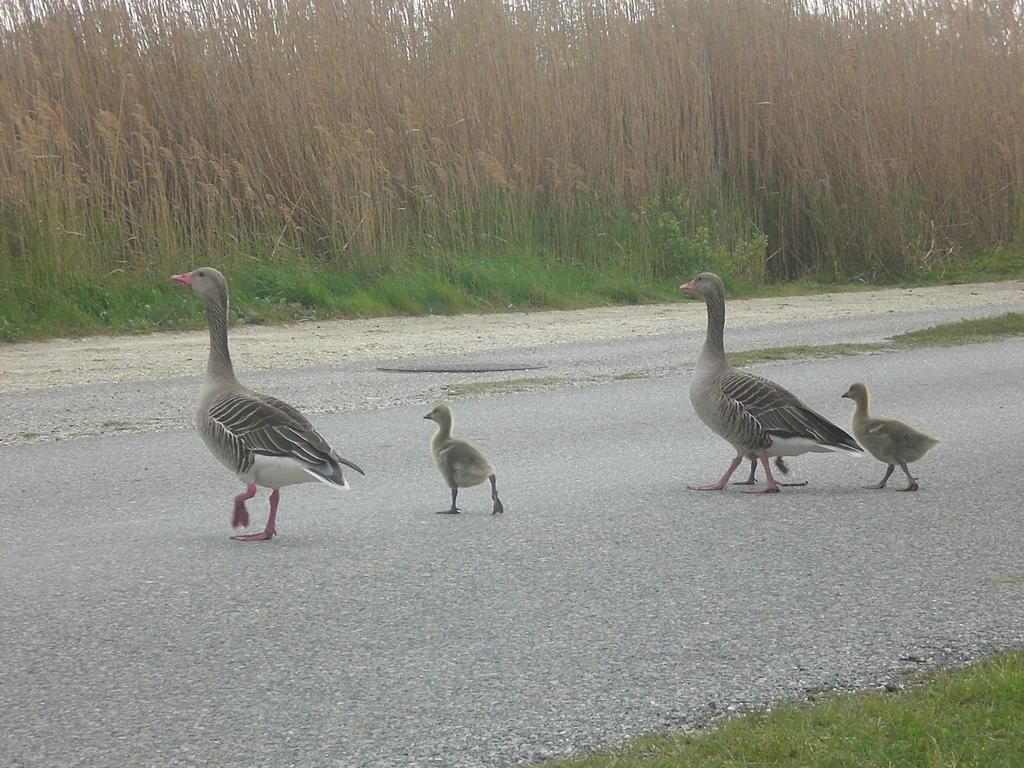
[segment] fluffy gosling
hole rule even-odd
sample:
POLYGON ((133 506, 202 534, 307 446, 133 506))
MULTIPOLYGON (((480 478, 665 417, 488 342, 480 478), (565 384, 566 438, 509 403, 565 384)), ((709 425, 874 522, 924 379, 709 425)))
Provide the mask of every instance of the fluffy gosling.
POLYGON ((439 471, 451 490, 451 508, 438 514, 458 514, 460 510, 456 503, 459 488, 476 486, 486 480, 490 481, 493 504, 492 514, 502 514, 504 510, 496 489, 496 479, 493 467, 488 459, 478 448, 468 441, 452 437, 453 414, 449 406, 443 404, 435 407, 423 418, 437 422, 438 428, 431 442, 431 451, 439 471))
POLYGON ((915 491, 919 489, 917 479, 910 475, 907 465, 920 459, 941 441, 899 421, 872 417, 870 413, 870 391, 864 383, 853 383, 842 396, 853 400, 856 405, 852 426, 855 437, 875 458, 887 464, 887 471, 880 482, 866 488, 883 489, 898 463, 908 478, 908 486, 902 491, 915 491))

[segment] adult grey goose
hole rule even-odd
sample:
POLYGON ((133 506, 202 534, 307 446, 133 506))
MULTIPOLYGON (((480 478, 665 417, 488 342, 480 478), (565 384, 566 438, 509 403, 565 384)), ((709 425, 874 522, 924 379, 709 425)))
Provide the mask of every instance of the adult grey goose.
POLYGON ((898 420, 873 417, 870 412, 870 390, 864 383, 853 383, 841 397, 853 399, 855 406, 852 427, 855 435, 873 457, 888 465, 882 480, 876 485, 866 486, 873 489, 883 489, 898 463, 908 479, 908 486, 902 491, 917 491, 919 487, 917 480, 909 472, 907 465, 920 459, 941 441, 898 420))
POLYGON ((703 298, 707 309, 707 327, 706 338, 698 358, 690 391, 691 402, 699 418, 712 430, 732 445, 737 453, 727 470, 717 482, 689 487, 694 490, 721 490, 745 456, 756 456, 761 462, 767 478, 767 486, 750 489, 747 493, 779 492, 780 487, 773 477, 768 461, 769 457, 798 455, 809 452, 844 451, 859 455, 864 452, 852 436, 805 405, 789 391, 767 379, 737 370, 730 365, 724 352, 725 292, 721 279, 713 273, 703 272, 679 288, 685 292, 703 298))
POLYGON ((341 464, 365 475, 357 465, 339 456, 298 410, 277 398, 256 393, 239 383, 234 374, 229 352, 227 334, 228 312, 228 292, 226 279, 218 270, 203 266, 191 272, 171 276, 172 280, 191 288, 203 301, 209 328, 210 344, 206 376, 197 413, 197 426, 203 440, 214 456, 246 485, 246 490, 235 497, 232 520, 233 527, 248 527, 249 517, 245 502, 255 496, 257 486, 271 488, 269 517, 263 532, 231 537, 241 541, 271 540, 276 533, 276 515, 282 486, 317 481, 334 488, 347 490, 349 486, 342 472, 341 464))
POLYGON ((431 452, 440 473, 451 490, 451 507, 447 510, 443 510, 438 514, 458 514, 457 499, 459 488, 476 486, 486 480, 490 481, 493 504, 491 514, 500 514, 505 511, 496 491, 496 476, 490 460, 474 445, 468 441, 454 437, 452 433, 453 415, 449 406, 441 404, 434 407, 424 418, 435 422, 438 428, 431 441, 431 452))

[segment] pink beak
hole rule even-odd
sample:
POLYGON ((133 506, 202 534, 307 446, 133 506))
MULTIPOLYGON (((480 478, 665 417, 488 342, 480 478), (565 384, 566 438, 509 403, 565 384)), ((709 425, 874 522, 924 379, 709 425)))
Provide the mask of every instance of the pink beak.
POLYGON ((186 286, 191 286, 193 279, 193 273, 191 272, 181 274, 173 275, 169 278, 172 280, 186 286))
POLYGON ((690 292, 694 292, 695 288, 693 284, 693 280, 692 280, 684 284, 679 287, 679 290, 684 291, 690 292))

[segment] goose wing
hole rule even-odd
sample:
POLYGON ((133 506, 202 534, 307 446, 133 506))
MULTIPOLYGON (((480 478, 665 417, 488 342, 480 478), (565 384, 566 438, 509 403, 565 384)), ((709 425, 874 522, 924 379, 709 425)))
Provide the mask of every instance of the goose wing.
POLYGON ((939 443, 937 439, 909 425, 895 419, 869 419, 864 422, 864 429, 867 436, 865 442, 869 440, 879 449, 905 460, 916 460, 930 449, 939 443))
MULTIPOLYGON (((816 412, 806 406, 794 395, 784 388, 764 378, 740 371, 732 370, 721 379, 721 389, 724 397, 731 401, 745 428, 759 434, 784 438, 799 437, 809 439, 826 446, 840 447, 857 452, 863 450, 849 434, 816 412)), ((759 440, 753 445, 760 447, 765 444, 759 440)))
POLYGON ((459 486, 467 486, 477 484, 487 478, 494 470, 488 458, 475 446, 467 441, 461 440, 453 440, 447 444, 439 447, 436 454, 438 462, 448 481, 459 486))
POLYGON ((210 420, 232 444, 250 454, 291 458, 313 467, 325 467, 327 476, 334 475, 336 470, 340 480, 339 462, 362 474, 366 474, 353 463, 339 457, 305 417, 293 407, 276 398, 247 392, 226 394, 215 401, 209 408, 210 420))

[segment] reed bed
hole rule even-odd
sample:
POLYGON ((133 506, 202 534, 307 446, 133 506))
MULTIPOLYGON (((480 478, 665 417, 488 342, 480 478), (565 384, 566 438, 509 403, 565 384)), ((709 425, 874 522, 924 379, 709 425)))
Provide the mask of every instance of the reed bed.
POLYGON ((610 265, 651 278, 709 265, 748 280, 881 278, 914 274, 982 249, 1013 246, 1024 230, 1024 64, 1020 2, 904 0, 505 0, 23 0, 0 9, 0 273, 61 285, 89 276, 162 277, 189 262, 291 263, 377 274, 427 266, 445 275, 467 259, 528 257, 595 269, 610 265))

